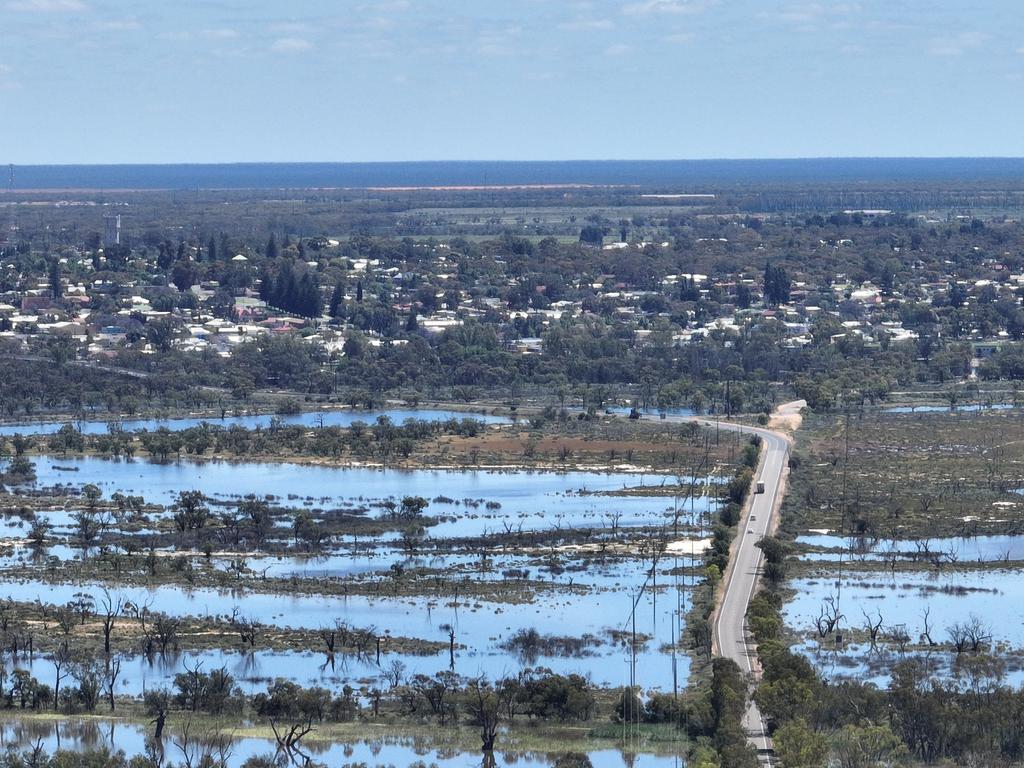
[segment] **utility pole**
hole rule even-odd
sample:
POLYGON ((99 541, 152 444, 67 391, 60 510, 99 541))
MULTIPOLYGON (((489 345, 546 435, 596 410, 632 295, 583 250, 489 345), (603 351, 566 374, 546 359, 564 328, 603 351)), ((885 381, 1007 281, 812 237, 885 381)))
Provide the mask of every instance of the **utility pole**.
POLYGON ((673 700, 678 701, 678 684, 677 665, 676 648, 678 641, 677 636, 678 610, 670 612, 672 632, 672 667, 673 689, 673 700))
MULTIPOLYGON (((848 400, 844 396, 844 448, 843 469, 841 487, 841 504, 840 537, 845 539, 847 508, 848 470, 850 445, 849 438, 850 414, 848 400)), ((838 567, 838 577, 836 603, 837 625, 842 616, 841 611, 842 575, 844 547, 840 552, 838 567)))
POLYGON ((631 693, 636 684, 636 607, 639 601, 639 597, 634 595, 633 607, 631 614, 631 662, 630 683, 631 693))

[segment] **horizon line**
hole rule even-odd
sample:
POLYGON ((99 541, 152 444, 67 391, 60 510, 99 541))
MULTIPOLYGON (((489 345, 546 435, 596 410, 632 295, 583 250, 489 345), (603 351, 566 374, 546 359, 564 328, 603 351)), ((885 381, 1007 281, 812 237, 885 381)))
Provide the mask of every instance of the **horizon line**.
POLYGON ((1 164, 10 166, 52 168, 85 166, 100 167, 155 166, 230 166, 253 165, 377 165, 428 164, 486 164, 490 163, 515 164, 621 163, 685 163, 849 161, 1015 161, 1024 160, 1023 155, 838 155, 767 157, 658 158, 582 158, 560 159, 447 159, 361 160, 264 160, 200 161, 184 160, 162 161, 96 162, 83 161, 48 163, 5 161, 1 164))

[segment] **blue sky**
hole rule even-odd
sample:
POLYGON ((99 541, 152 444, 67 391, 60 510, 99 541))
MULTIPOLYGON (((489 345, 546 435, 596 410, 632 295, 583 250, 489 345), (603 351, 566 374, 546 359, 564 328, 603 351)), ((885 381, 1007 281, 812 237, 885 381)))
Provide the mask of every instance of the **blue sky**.
POLYGON ((1019 0, 880 0, 797 2, 758 0, 386 0, 380 2, 229 0, 0 0, 0 162, 53 163, 668 158, 870 156, 1024 155, 1024 11, 1019 0))

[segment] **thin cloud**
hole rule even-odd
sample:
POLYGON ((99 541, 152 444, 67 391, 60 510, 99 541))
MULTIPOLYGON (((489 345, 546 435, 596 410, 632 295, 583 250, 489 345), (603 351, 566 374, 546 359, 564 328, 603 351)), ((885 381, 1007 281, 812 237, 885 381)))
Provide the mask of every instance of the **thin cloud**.
POLYGON ((928 53, 933 56, 944 57, 953 57, 960 56, 969 51, 980 47, 989 37, 981 32, 963 32, 959 34, 932 39, 927 48, 928 53))
POLYGON ((157 37, 162 40, 174 42, 185 42, 193 39, 193 35, 191 32, 179 30, 180 31, 167 31, 158 33, 157 37))
POLYGON ((97 22, 93 27, 100 31, 107 31, 111 32, 124 31, 133 31, 141 29, 142 25, 138 20, 132 19, 125 19, 121 20, 113 20, 97 22))
POLYGON ((228 28, 214 28, 212 29, 205 29, 200 32, 200 34, 203 38, 213 40, 221 40, 236 39, 240 36, 236 30, 228 28))
POLYGON ((610 19, 577 19, 563 22, 558 25, 560 29, 568 31, 603 31, 613 29, 615 25, 610 19))
POLYGON ((240 35, 237 30, 229 28, 206 28, 194 32, 187 30, 174 30, 161 32, 156 36, 160 39, 175 42, 186 42, 198 39, 213 41, 225 41, 238 39, 240 35))
POLYGON ((303 38, 288 37, 276 39, 270 46, 270 50, 277 53, 297 53, 306 52, 310 50, 314 47, 313 43, 303 38))
MULTIPOLYGON (((827 19, 834 19, 838 17, 847 17, 861 14, 863 10, 859 3, 834 3, 830 4, 814 3, 799 5, 793 5, 787 7, 775 15, 779 20, 794 24, 806 25, 815 24, 827 19)), ((763 16, 770 16, 773 14, 763 14, 763 16)))
POLYGON ((281 35, 295 37, 299 36, 310 31, 310 26, 302 22, 276 22, 268 26, 270 32, 281 35))
POLYGON ((14 71, 10 65, 0 64, 0 91, 13 91, 21 88, 21 84, 11 77, 14 71))
POLYGON ((486 31, 478 36, 475 47, 477 54, 485 56, 498 57, 518 55, 523 52, 522 38, 523 28, 513 25, 486 31))
POLYGON ((80 0, 11 0, 4 5, 7 11, 37 13, 78 13, 88 11, 90 6, 80 0))
POLYGON ((608 47, 604 50, 604 55, 611 57, 619 57, 627 55, 633 51, 633 47, 620 43, 619 44, 615 44, 608 47))
POLYGON ((678 32, 667 36, 663 39, 667 42, 674 44, 686 44, 691 42, 696 38, 693 32, 678 32))
POLYGON ((407 0, 393 0, 389 2, 378 2, 371 4, 364 4, 357 7, 357 12, 363 14, 373 12, 386 14, 397 13, 404 13, 412 9, 412 3, 407 0))
POLYGON ((693 14, 702 12, 713 6, 718 4, 718 0, 642 0, 638 2, 631 2, 622 7, 622 11, 625 15, 638 16, 645 16, 659 14, 693 14))

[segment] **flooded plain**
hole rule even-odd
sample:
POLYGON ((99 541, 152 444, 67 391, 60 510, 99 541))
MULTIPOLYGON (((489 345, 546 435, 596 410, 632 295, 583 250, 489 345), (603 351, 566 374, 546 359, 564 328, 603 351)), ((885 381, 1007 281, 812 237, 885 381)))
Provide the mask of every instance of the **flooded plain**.
MULTIPOLYGON (((418 496, 434 501, 426 514, 453 518, 431 528, 431 536, 479 536, 505 528, 529 530, 602 526, 613 513, 621 526, 669 524, 680 507, 672 497, 656 495, 607 495, 643 487, 654 493, 681 478, 638 472, 567 472, 511 470, 418 470, 320 466, 267 462, 192 461, 154 462, 143 460, 42 456, 35 459, 35 488, 79 488, 87 482, 99 487, 107 499, 115 493, 142 495, 150 503, 170 505, 181 490, 198 490, 211 499, 237 500, 250 495, 273 498, 279 503, 310 508, 342 507, 377 500, 418 496)), ((686 510, 707 511, 708 499, 690 498, 686 510)))
POLYGON ((487 423, 509 423, 509 418, 484 413, 438 409, 404 409, 396 408, 369 411, 347 410, 334 410, 312 411, 295 414, 263 414, 217 417, 196 417, 111 420, 87 420, 69 419, 62 421, 51 420, 0 425, 0 436, 11 436, 15 434, 53 434, 69 423, 86 435, 106 434, 111 423, 126 431, 154 431, 161 428, 178 431, 207 424, 225 429, 235 426, 250 429, 267 429, 274 423, 286 426, 325 427, 348 427, 357 422, 371 424, 381 417, 386 417, 398 425, 409 419, 427 421, 441 421, 469 418, 487 423))
POLYGON ((916 657, 927 660, 937 676, 955 675, 956 656, 950 639, 958 626, 975 625, 984 637, 983 648, 1000 654, 1006 663, 1006 682, 1012 685, 1024 685, 1024 572, 995 568, 983 570, 956 570, 917 572, 870 571, 794 579, 786 585, 794 591, 783 609, 784 622, 802 638, 792 648, 808 657, 823 675, 831 679, 857 679, 887 686, 892 665, 904 658, 916 657), (828 599, 836 601, 844 617, 839 629, 851 637, 837 646, 831 636, 824 640, 816 633, 816 620, 828 599), (872 648, 864 631, 865 615, 884 621, 877 648, 872 648), (908 637, 907 649, 901 652, 892 635, 902 629, 908 637), (925 643, 926 620, 929 634, 936 646, 925 643))
POLYGON ((881 561, 895 557, 903 560, 926 559, 931 556, 941 556, 949 562, 984 563, 1024 559, 1024 536, 1008 535, 986 535, 966 537, 946 537, 911 540, 885 540, 860 537, 842 537, 825 534, 812 534, 796 537, 795 544, 813 549, 802 554, 801 559, 808 561, 837 561, 841 558, 849 560, 881 561))
MULTIPOLYGON (((512 530, 595 528, 642 526, 681 526, 685 534, 698 531, 715 504, 706 495, 684 501, 657 495, 617 493, 642 486, 656 492, 669 478, 635 473, 402 470, 215 461, 157 463, 141 460, 38 457, 36 487, 98 485, 106 499, 116 492, 144 495, 146 501, 169 505, 181 489, 198 489, 211 499, 238 500, 243 492, 276 497, 278 503, 316 509, 337 505, 369 507, 382 499, 416 495, 435 500, 426 512, 440 517, 422 551, 412 555, 391 544, 387 534, 355 544, 339 540, 319 554, 282 553, 210 558, 206 563, 225 572, 239 564, 263 578, 356 579, 383 585, 374 596, 267 592, 253 576, 232 590, 167 584, 110 588, 117 597, 175 616, 225 619, 237 611, 265 626, 315 630, 340 620, 383 636, 382 660, 350 658, 330 669, 319 649, 283 653, 260 651, 243 655, 229 650, 203 651, 204 667, 226 665, 239 671, 238 681, 250 690, 262 689, 275 669, 298 682, 361 683, 380 679, 383 666, 401 660, 409 674, 432 674, 449 668, 448 651, 424 656, 391 652, 386 637, 408 637, 440 642, 448 637, 441 627, 448 624, 455 629, 457 673, 502 675, 537 666, 583 675, 599 686, 620 686, 628 680, 634 652, 638 680, 646 689, 684 687, 689 667, 678 618, 688 609, 695 561, 690 555, 664 556, 656 564, 640 553, 545 547, 533 552, 491 547, 460 549, 459 540, 512 530), (506 644, 515 633, 528 628, 544 636, 583 639, 580 650, 572 655, 525 655, 506 644), (523 581, 522 597, 497 600, 460 595, 460 583, 523 581), (389 595, 387 585, 396 572, 432 573, 430 594, 389 595), (634 603, 638 641, 633 645, 623 633, 633 630, 634 603)), ((12 578, 40 560, 35 551, 21 543, 0 560, 6 574, 2 593, 18 602, 62 605, 84 592, 100 597, 102 583, 59 583, 59 578, 12 578)), ((123 693, 138 694, 148 686, 169 683, 190 655, 161 659, 127 658, 119 685, 123 693)), ((47 545, 44 558, 47 566, 88 556, 73 546, 74 512, 67 510, 40 511, 60 543, 47 545)), ((4 520, 4 535, 23 538, 28 524, 15 516, 4 520)), ((44 677, 48 662, 37 658, 32 669, 44 677)), ((198 568, 205 562, 193 552, 198 568)))
MULTIPOLYGON (((268 629, 318 630, 342 621, 352 628, 369 629, 380 639, 380 655, 345 653, 329 658, 322 647, 282 650, 232 648, 233 637, 218 647, 148 656, 124 652, 117 693, 136 697, 155 687, 171 687, 175 675, 200 661, 204 670, 224 667, 246 694, 262 691, 278 676, 305 685, 380 687, 397 661, 406 677, 452 670, 461 675, 497 678, 537 667, 586 677, 593 685, 614 688, 628 684, 632 672, 644 690, 685 688, 691 664, 681 626, 702 556, 677 553, 652 560, 643 537, 702 539, 717 500, 706 494, 720 479, 700 478, 693 497, 673 496, 672 485, 691 486, 690 479, 635 471, 411 470, 259 462, 122 460, 87 457, 37 456, 35 482, 18 489, 27 496, 42 491, 64 497, 65 508, 39 509, 34 518, 51 526, 44 548, 27 545, 32 514, 0 519, 0 536, 9 542, 0 559, 2 594, 22 604, 65 605, 87 593, 98 601, 106 587, 114 597, 176 617, 210 618, 224 623, 236 612, 268 629), (90 554, 75 541, 80 488, 95 483, 106 500, 116 493, 143 496, 146 503, 170 507, 182 490, 199 490, 220 511, 250 495, 270 497, 276 511, 269 552, 202 555, 168 533, 168 511, 150 513, 120 531, 116 522, 109 534, 159 543, 160 551, 226 577, 241 572, 237 588, 192 587, 182 583, 113 586, 90 578, 61 581, 60 564, 73 562, 86 573, 90 554), (290 521, 300 509, 321 520, 336 512, 377 517, 385 500, 400 500, 409 495, 429 500, 427 538, 414 553, 399 547, 393 532, 330 540, 315 554, 294 550, 290 521), (512 639, 524 629, 570 642, 575 650, 520 649, 512 639), (390 638, 426 640, 443 650, 419 655, 391 647, 390 638), (265 579, 337 582, 333 587, 288 591, 265 579), (412 591, 389 592, 399 573, 415 575, 412 591), (543 534, 538 545, 514 545, 511 537, 530 531, 543 534), (494 583, 479 597, 466 584, 494 583), (453 664, 447 646, 449 625, 456 645, 453 664), (350 580, 358 587, 352 594, 336 594, 350 580)), ((427 745, 413 756, 405 744, 335 745, 316 757, 333 765, 369 760, 374 764, 480 765, 479 755, 441 752, 427 745)), ((680 758, 629 757, 609 751, 591 754, 593 765, 678 766, 680 758)), ((43 682, 53 676, 53 662, 43 653, 4 660, 6 673, 22 667, 43 682)), ((509 753, 497 765, 551 765, 554 757, 509 753)), ((267 742, 240 740, 236 755, 267 752, 267 742)), ((127 751, 134 737, 127 730, 114 736, 127 751)), ((55 745, 58 730, 43 740, 55 745)))
MULTIPOLYGON (((484 764, 480 754, 439 746, 430 738, 397 737, 381 736, 346 742, 317 740, 315 731, 301 743, 301 752, 314 762, 340 768, 347 766, 393 766, 397 768, 418 765, 446 768, 478 768, 484 764)), ((121 723, 71 719, 63 721, 7 722, 0 724, 0 743, 7 746, 28 747, 39 745, 50 755, 58 749, 74 751, 108 749, 112 752, 123 751, 128 758, 145 754, 146 732, 141 727, 121 723)), ((683 759, 677 755, 633 754, 614 749, 601 749, 585 753, 593 768, 684 768, 683 759)), ((554 753, 495 750, 493 768, 551 768, 562 755, 554 753)), ((225 763, 230 768, 239 768, 248 758, 275 754, 275 744, 272 740, 248 737, 236 737, 231 740, 230 755, 225 763)), ((174 733, 164 739, 165 756, 169 761, 178 762, 182 756, 173 742, 174 733)))

